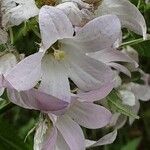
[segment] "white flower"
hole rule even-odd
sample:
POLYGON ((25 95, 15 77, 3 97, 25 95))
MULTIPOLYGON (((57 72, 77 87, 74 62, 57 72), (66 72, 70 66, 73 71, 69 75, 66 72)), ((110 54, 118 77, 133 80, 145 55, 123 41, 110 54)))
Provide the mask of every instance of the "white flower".
MULTIPOLYGON (((60 116, 56 116, 49 113, 49 116, 52 121, 53 122, 49 125, 48 123, 42 122, 39 126, 36 131, 35 138, 34 147, 39 150, 49 150, 47 149, 56 150, 85 150, 86 146, 84 137, 83 132, 80 126, 78 125, 81 125, 87 128, 95 129, 104 127, 105 126, 109 123, 111 116, 111 115, 110 111, 109 111, 103 107, 92 103, 82 102, 76 101, 74 104, 74 101, 72 105, 65 114, 60 116), (44 126, 44 129, 47 129, 45 134, 45 130, 41 130, 44 126)), ((98 141, 97 145, 101 143, 102 145, 102 141, 98 141)))
POLYGON ((125 27, 133 31, 138 34, 143 35, 143 37, 145 40, 147 36, 146 35, 147 30, 145 20, 141 13, 140 12, 135 5, 134 5, 128 0, 103 0, 101 4, 96 12, 97 16, 102 15, 109 14, 113 14, 118 16, 122 24, 122 27, 125 27))
POLYGON ((5 19, 4 22, 4 24, 11 25, 11 26, 18 25, 32 17, 36 16, 37 14, 38 16, 39 10, 36 5, 34 0, 3 0, 2 3, 2 10, 4 14, 3 14, 5 19))
POLYGON ((95 60, 87 56, 86 53, 87 52, 95 51, 109 47, 111 47, 118 37, 118 34, 120 34, 120 23, 117 17, 113 15, 108 15, 96 18, 88 23, 82 28, 78 29, 75 36, 73 36, 75 31, 70 21, 67 16, 63 11, 56 7, 46 6, 41 8, 39 16, 39 21, 42 39, 42 44, 40 52, 34 54, 26 58, 13 68, 11 72, 5 76, 7 80, 11 83, 14 88, 18 90, 26 90, 32 88, 36 85, 39 80, 41 80, 41 83, 39 87, 40 90, 56 97, 64 100, 70 103, 70 91, 69 78, 76 84, 78 88, 85 92, 89 92, 91 96, 91 90, 97 90, 97 93, 93 94, 94 97, 98 92, 101 96, 109 93, 113 87, 112 83, 114 78, 112 70, 103 63, 95 60), (58 40, 58 44, 59 42, 57 49, 53 44, 58 40), (47 49, 52 46, 52 48, 46 53, 47 49), (100 92, 99 88, 103 88, 103 92, 100 92))

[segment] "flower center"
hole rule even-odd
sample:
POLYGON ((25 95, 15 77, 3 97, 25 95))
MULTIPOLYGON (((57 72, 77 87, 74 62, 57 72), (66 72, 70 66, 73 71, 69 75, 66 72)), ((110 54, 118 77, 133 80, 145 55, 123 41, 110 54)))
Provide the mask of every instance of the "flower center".
POLYGON ((65 52, 60 50, 54 50, 54 53, 53 54, 55 59, 59 61, 62 60, 64 60, 65 56, 65 52))

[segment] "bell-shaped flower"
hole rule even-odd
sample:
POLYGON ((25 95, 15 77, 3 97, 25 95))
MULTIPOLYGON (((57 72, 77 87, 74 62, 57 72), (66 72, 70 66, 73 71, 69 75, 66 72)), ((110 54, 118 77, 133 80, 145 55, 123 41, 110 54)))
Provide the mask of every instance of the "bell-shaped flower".
MULTIPOLYGON (((44 121, 40 122, 36 130, 34 141, 34 150, 41 150, 54 149, 58 150, 61 149, 66 150, 66 148, 69 150, 85 150, 86 146, 87 146, 84 137, 81 127, 78 125, 91 129, 96 129, 101 128, 105 126, 110 123, 111 117, 111 112, 102 106, 92 103, 87 100, 83 100, 79 95, 72 95, 71 102, 70 104, 61 100, 57 98, 42 92, 36 89, 32 89, 28 91, 19 92, 14 89, 7 82, 7 93, 10 100, 14 103, 24 108, 29 109, 39 110, 44 113, 48 114, 52 122, 51 124, 49 119, 48 123, 44 121)), ((116 135, 116 130, 115 133, 109 136, 112 140, 107 140, 106 144, 107 143, 113 142, 116 135)), ((99 140, 101 141, 95 142, 96 145, 104 144, 103 140, 99 140)))
POLYGON ((129 0, 103 0, 102 2, 96 11, 97 16, 101 15, 112 14, 117 15, 121 22, 123 28, 124 27, 125 27, 138 34, 143 35, 143 38, 146 39, 146 34, 147 30, 145 20, 144 18, 136 6, 132 4, 129 0))
POLYGON ((39 52, 29 56, 16 65, 5 77, 13 87, 19 91, 23 90, 27 90, 32 88, 40 81, 39 89, 44 92, 54 96, 65 101, 70 102, 70 93, 69 78, 75 83, 78 88, 87 93, 96 90, 98 94, 101 94, 100 90, 102 88, 103 92, 103 96, 111 91, 113 87, 112 83, 114 78, 112 71, 107 65, 101 62, 91 58, 85 54, 88 51, 95 51, 100 49, 104 49, 111 46, 117 39, 120 32, 120 23, 117 17, 113 15, 108 15, 97 18, 91 21, 81 28, 76 32, 67 16, 63 11, 55 7, 45 6, 41 8, 39 15, 39 22, 42 40, 42 44, 39 52), (110 84, 106 87, 104 86, 110 84))
POLYGON ((94 129, 101 128, 105 126, 109 123, 111 117, 111 113, 105 108, 101 106, 92 103, 76 101, 75 104, 73 101, 73 103, 65 114, 57 117, 53 115, 49 114, 49 116, 52 121, 52 122, 51 126, 42 121, 39 125, 36 131, 34 139, 34 149, 42 150, 42 149, 46 150, 50 149, 55 150, 85 150, 87 145, 86 144, 82 129, 79 125, 80 125, 87 128, 94 129), (41 130, 42 127, 47 130, 41 130))

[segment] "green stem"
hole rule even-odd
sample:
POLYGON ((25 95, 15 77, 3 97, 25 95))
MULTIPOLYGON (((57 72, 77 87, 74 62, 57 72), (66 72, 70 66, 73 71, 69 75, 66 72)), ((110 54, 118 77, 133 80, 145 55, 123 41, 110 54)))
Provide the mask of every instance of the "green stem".
POLYGON ((10 42, 13 46, 14 42, 13 32, 12 28, 9 28, 10 38, 10 42))
POLYGON ((143 40, 143 38, 136 39, 134 40, 122 43, 120 46, 121 47, 125 46, 138 44, 143 42, 146 41, 150 40, 150 36, 148 36, 146 40, 143 40))
POLYGON ((37 32, 33 27, 32 30, 37 37, 41 39, 41 36, 39 32, 37 32))

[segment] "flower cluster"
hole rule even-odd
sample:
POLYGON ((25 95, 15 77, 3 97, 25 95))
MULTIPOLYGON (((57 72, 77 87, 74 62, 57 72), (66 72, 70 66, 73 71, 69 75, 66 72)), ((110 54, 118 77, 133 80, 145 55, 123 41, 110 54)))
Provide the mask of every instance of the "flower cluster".
POLYGON ((36 129, 34 140, 34 150, 84 150, 88 147, 93 147, 112 143, 115 139, 117 135, 117 131, 125 122, 128 115, 131 124, 137 116, 140 104, 139 100, 146 101, 150 99, 150 76, 138 68, 138 55, 136 51, 130 47, 126 47, 123 49, 119 49, 122 44, 122 28, 126 28, 140 35, 145 39, 147 38, 145 21, 139 10, 131 3, 127 0, 79 0, 59 1, 39 0, 35 2, 34 0, 2 0, 0 3, 0 44, 4 46, 4 51, 0 53, 0 96, 6 90, 10 101, 15 104, 27 109, 38 110, 41 112, 40 118, 36 129), (20 55, 18 51, 13 49, 9 44, 12 38, 12 27, 18 26, 24 22, 28 22, 35 18, 38 28, 38 35, 41 40, 38 51, 28 56, 24 55, 20 55), (82 130, 80 126, 91 129, 97 129, 108 126, 113 126, 114 130, 97 141, 91 141, 85 138, 82 130), (143 81, 142 85, 130 80, 132 72, 138 72, 140 76, 139 80, 143 81), (124 119, 122 121, 118 121, 122 115, 124 119), (124 81, 124 76, 129 79, 124 81), (126 111, 120 111, 121 108, 126 111), (8 29, 10 33, 8 37, 8 29))

